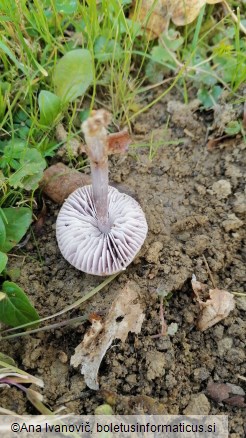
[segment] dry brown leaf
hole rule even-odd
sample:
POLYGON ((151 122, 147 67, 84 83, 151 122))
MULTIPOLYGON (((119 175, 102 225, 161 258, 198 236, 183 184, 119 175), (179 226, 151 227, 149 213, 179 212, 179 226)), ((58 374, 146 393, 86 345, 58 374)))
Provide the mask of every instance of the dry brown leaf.
POLYGON ((224 0, 161 0, 157 1, 153 9, 154 0, 142 0, 142 2, 138 17, 138 21, 145 23, 143 27, 145 28, 151 40, 152 39, 159 37, 161 33, 168 29, 170 20, 171 18, 175 25, 182 26, 191 23, 198 16, 201 9, 206 3, 213 4, 222 2, 224 0))
POLYGON ((224 135, 218 138, 212 138, 208 140, 207 144, 207 148, 210 152, 211 151, 221 142, 225 139, 230 138, 230 135, 224 135))
POLYGON ((107 350, 115 339, 119 339, 124 343, 129 332, 140 334, 142 324, 144 319, 143 309, 139 301, 139 286, 133 281, 129 281, 116 298, 111 306, 104 323, 96 317, 92 319, 92 325, 84 337, 83 341, 75 348, 75 353, 71 358, 71 364, 75 367, 82 365, 81 372, 84 376, 86 384, 92 389, 99 389, 98 378, 98 371, 102 360, 107 350))
POLYGON ((224 290, 216 289, 209 289, 209 297, 206 301, 202 301, 201 296, 206 290, 206 285, 201 283, 196 280, 195 276, 193 276, 192 281, 192 287, 194 292, 201 311, 197 326, 200 331, 203 331, 209 328, 228 316, 230 312, 235 308, 235 303, 234 296, 230 293, 224 290))
POLYGON ((245 398, 245 391, 239 386, 233 384, 227 383, 220 383, 210 382, 207 387, 206 394, 214 400, 219 403, 223 402, 229 405, 237 407, 246 407, 245 398))
MULTIPOLYGON (((141 8, 138 13, 138 20, 140 23, 144 23, 142 26, 145 30, 151 40, 152 39, 157 38, 163 32, 168 29, 169 24, 171 16, 168 12, 169 2, 165 1, 157 1, 153 10, 153 0, 142 0, 141 8)), ((129 16, 132 18, 132 14, 129 16)))
POLYGON ((207 2, 203 0, 177 0, 173 2, 172 3, 172 20, 176 26, 182 26, 190 23, 195 20, 195 19, 199 14, 200 10, 204 5, 207 2))
POLYGON ((131 142, 131 138, 127 130, 122 130, 122 131, 114 133, 108 135, 107 139, 108 143, 108 154, 122 153, 127 152, 129 146, 131 142))

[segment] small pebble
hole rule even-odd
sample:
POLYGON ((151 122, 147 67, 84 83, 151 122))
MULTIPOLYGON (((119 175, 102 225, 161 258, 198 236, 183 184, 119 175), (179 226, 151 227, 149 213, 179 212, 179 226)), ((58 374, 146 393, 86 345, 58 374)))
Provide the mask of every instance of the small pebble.
POLYGON ((195 368, 193 375, 194 373, 194 380, 198 382, 201 381, 203 381, 209 378, 210 374, 210 373, 205 367, 195 368))
POLYGON ((243 226, 243 221, 242 221, 234 214, 228 214, 228 218, 222 222, 222 225, 226 232, 234 231, 242 226, 243 226))
POLYGON ((219 180, 212 185, 212 188, 213 192, 219 200, 227 198, 231 193, 231 185, 229 181, 225 180, 219 180))
POLYGON ((208 415, 210 411, 210 403, 205 395, 206 394, 201 393, 200 394, 192 395, 188 404, 183 413, 186 415, 208 415))

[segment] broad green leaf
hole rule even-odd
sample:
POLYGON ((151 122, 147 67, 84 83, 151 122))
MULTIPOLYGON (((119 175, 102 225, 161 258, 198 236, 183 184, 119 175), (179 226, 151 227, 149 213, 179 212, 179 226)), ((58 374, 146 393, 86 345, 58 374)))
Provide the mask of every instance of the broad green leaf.
POLYGON ((77 49, 66 53, 58 62, 55 68, 53 80, 56 94, 61 98, 63 102, 72 102, 78 97, 83 95, 87 89, 92 83, 93 79, 93 67, 92 58, 89 51, 85 49, 77 49))
POLYGON ((32 221, 32 213, 31 209, 24 207, 19 207, 17 208, 11 207, 7 208, 3 208, 2 210, 8 222, 5 224, 6 234, 6 238, 4 243, 0 246, 0 250, 7 253, 22 239, 29 227, 32 221))
POLYGON ((3 271, 7 263, 8 259, 7 255, 4 252, 0 251, 0 274, 3 271))
POLYGON ((207 89, 203 88, 198 90, 197 96, 198 98, 202 103, 205 108, 209 108, 213 107, 216 103, 219 97, 222 92, 222 88, 221 87, 216 85, 212 89, 208 91, 207 89))
POLYGON ((48 91, 42 90, 39 95, 38 100, 39 107, 40 113, 40 123, 46 125, 52 125, 61 110, 61 99, 53 93, 48 91))
POLYGON ((43 174, 43 170, 44 170, 46 166, 46 162, 38 150, 33 148, 26 148, 21 155, 18 168, 15 173, 12 174, 9 178, 9 183, 12 187, 16 188, 21 187, 19 188, 24 188, 27 190, 35 190, 38 186, 38 184, 41 179, 43 174))
POLYGON ((6 237, 6 233, 5 224, 3 219, 1 215, 1 212, 0 215, 0 247, 4 244, 6 237))
POLYGON ((112 39, 110 40, 103 36, 99 36, 96 40, 94 47, 95 58, 99 60, 100 62, 104 62, 108 61, 112 59, 117 60, 122 56, 122 49, 119 43, 112 39))
POLYGON ((175 62, 173 59, 173 58, 169 52, 163 47, 159 46, 155 46, 151 51, 151 57, 154 62, 162 64, 172 70, 174 70, 176 67, 175 62))
POLYGON ((13 282, 5 281, 2 286, 2 292, 0 298, 0 320, 7 325, 14 327, 30 322, 34 322, 39 320, 39 315, 31 304, 28 298, 23 290, 13 282))
POLYGON ((56 0, 55 3, 55 7, 57 11, 58 12, 67 15, 71 14, 76 13, 78 6, 78 0, 56 0))

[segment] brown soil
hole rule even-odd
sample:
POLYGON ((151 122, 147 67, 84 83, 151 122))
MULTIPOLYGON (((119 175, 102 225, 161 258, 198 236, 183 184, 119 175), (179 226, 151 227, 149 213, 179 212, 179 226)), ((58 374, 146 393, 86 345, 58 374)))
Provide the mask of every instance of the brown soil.
MULTIPOLYGON (((245 343, 245 321, 246 297, 236 297, 236 308, 226 319, 202 333, 195 328, 199 310, 190 284, 193 272, 199 281, 212 285, 204 260, 205 257, 217 287, 232 292, 243 292, 245 276, 245 227, 246 195, 243 180, 243 162, 246 146, 241 136, 223 140, 208 152, 206 145, 207 127, 212 127, 214 135, 221 135, 223 123, 223 111, 226 119, 226 106, 216 113, 202 113, 193 101, 188 108, 175 101, 167 103, 162 102, 138 119, 133 128, 136 141, 128 156, 112 158, 110 166, 110 181, 125 185, 141 205, 146 214, 149 227, 147 239, 140 253, 133 263, 108 286, 79 309, 70 313, 69 317, 92 312, 105 313, 113 299, 129 279, 140 285, 142 297, 146 304, 144 324, 140 335, 129 334, 126 344, 117 341, 108 351, 101 365, 99 374, 100 390, 109 389, 115 393, 115 412, 134 414, 135 410, 134 399, 145 413, 229 414, 231 438, 244 437, 245 408, 215 402, 206 395, 207 384, 212 381, 219 383, 228 382, 245 388, 245 382, 237 376, 246 376, 245 343), (172 293, 164 314, 167 324, 174 322, 179 325, 176 335, 157 338, 151 336, 160 332, 158 287, 172 293), (154 157, 150 157, 150 150, 142 145, 150 142, 157 147, 154 157), (169 128, 164 130, 169 110, 170 115, 169 128), (181 142, 177 144, 166 144, 169 140, 181 142), (153 397, 152 401, 142 396, 153 397)), ((21 368, 44 379, 45 385, 43 392, 45 403, 53 410, 65 405, 68 412, 79 414, 92 413, 105 399, 105 393, 90 390, 85 384, 82 374, 70 366, 70 358, 90 323, 78 326, 70 326, 2 343, 1 350, 13 357, 21 368)), ((19 258, 11 257, 12 267, 21 266, 21 276, 17 283, 24 288, 42 317, 55 313, 76 300, 101 282, 101 278, 90 276, 76 270, 63 259, 58 249, 55 236, 55 224, 58 207, 47 200, 48 213, 45 224, 40 234, 24 248, 24 252, 15 253, 19 258)), ((1 393, 1 406, 22 413, 35 413, 21 392, 15 389, 3 389, 1 393)), ((240 107, 234 114, 240 114, 240 107)))

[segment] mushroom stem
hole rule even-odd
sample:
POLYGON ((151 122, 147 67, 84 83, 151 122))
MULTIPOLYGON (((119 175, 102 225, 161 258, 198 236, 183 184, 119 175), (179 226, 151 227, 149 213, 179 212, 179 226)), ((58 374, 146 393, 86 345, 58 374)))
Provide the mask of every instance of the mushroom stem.
POLYGON ((91 116, 82 124, 82 129, 84 133, 86 142, 85 149, 90 161, 92 180, 92 185, 94 202, 97 214, 98 224, 99 230, 103 233, 109 233, 111 226, 108 214, 108 151, 107 132, 106 127, 110 121, 110 115, 104 110, 100 110, 98 111, 93 111, 91 116))
POLYGON ((108 233, 110 230, 110 226, 108 214, 108 156, 102 158, 102 160, 98 162, 92 161, 90 162, 91 170, 92 182, 93 196, 98 219, 98 227, 102 233, 108 233))

